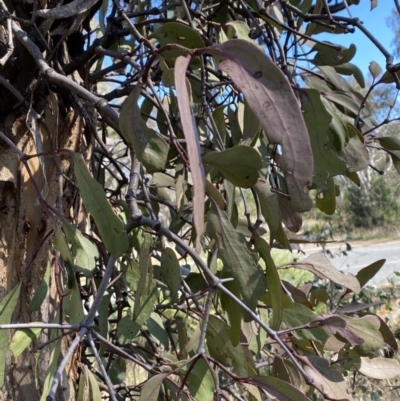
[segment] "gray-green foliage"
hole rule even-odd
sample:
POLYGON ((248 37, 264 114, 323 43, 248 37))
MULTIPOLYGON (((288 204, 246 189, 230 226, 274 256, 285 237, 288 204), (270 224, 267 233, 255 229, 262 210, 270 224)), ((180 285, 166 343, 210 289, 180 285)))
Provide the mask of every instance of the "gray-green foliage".
MULTIPOLYGON (((391 378, 400 372, 398 361, 373 360, 374 353, 385 343, 398 348, 389 326, 356 298, 367 281, 375 275, 384 262, 367 266, 357 277, 339 272, 322 253, 283 262, 274 257, 273 248, 279 246, 291 251, 291 243, 305 241, 296 234, 301 229, 303 214, 315 206, 329 216, 339 213, 337 202, 344 176, 360 185, 360 176, 370 165, 372 151, 386 156, 400 173, 400 141, 388 132, 384 136, 376 130, 389 121, 377 121, 369 103, 375 87, 399 80, 389 71, 380 73, 378 62, 370 66, 374 80, 366 89, 362 70, 351 62, 358 50, 356 43, 345 47, 318 40, 317 33, 328 30, 340 35, 350 29, 335 7, 328 14, 323 1, 295 0, 269 3, 267 9, 259 2, 152 3, 125 1, 117 13, 116 3, 104 0, 99 6, 99 34, 103 49, 89 39, 84 54, 62 67, 59 61, 47 66, 53 55, 42 58, 34 28, 20 37, 33 36, 30 49, 42 71, 36 78, 53 80, 63 91, 45 83, 27 97, 34 107, 42 105, 46 127, 64 117, 71 103, 81 115, 81 141, 74 152, 59 148, 54 138, 45 154, 54 169, 64 168, 53 191, 64 191, 63 203, 47 204, 48 187, 37 180, 38 197, 49 222, 51 262, 29 307, 36 312, 45 301, 55 309, 63 328, 51 333, 50 363, 44 387, 40 389, 42 399, 54 400, 61 373, 56 371, 61 357, 63 368, 73 353, 75 372, 71 400, 125 399, 142 401, 240 399, 263 401, 267 395, 285 401, 310 400, 316 393, 328 400, 353 400, 349 378, 359 371, 368 377, 391 378), (324 289, 306 282, 310 276, 330 284, 324 289), (286 269, 301 271, 301 281, 291 281, 286 269), (82 85, 77 85, 70 76, 84 71, 82 85), (42 93, 50 91, 45 99, 34 98, 42 93), (107 102, 121 109, 119 116, 107 102), (54 77, 53 67, 64 69, 54 77), (64 177, 74 190, 65 189, 64 177), (69 98, 72 92, 84 101, 69 98), (107 79, 112 87, 100 86, 107 79), (348 83, 351 76, 359 86, 348 83), (112 71, 121 81, 109 77, 112 71)), ((348 188, 343 206, 355 225, 386 223, 399 212, 394 190, 378 177, 367 188, 348 188)), ((85 1, 77 0, 49 13, 56 19, 76 6, 78 30, 88 28, 85 1)), ((18 356, 31 342, 35 348, 37 333, 25 329, 14 334, 11 349, 18 356)), ((3 323, 9 322, 19 295, 19 285, 1 301, 3 323)), ((20 19, 32 13, 28 1, 15 10, 20 19)), ((8 332, 3 330, 2 367, 4 371, 8 332)), ((53 49, 58 49, 58 35, 47 38, 53 49)), ((347 1, 352 7, 360 1, 347 1)))

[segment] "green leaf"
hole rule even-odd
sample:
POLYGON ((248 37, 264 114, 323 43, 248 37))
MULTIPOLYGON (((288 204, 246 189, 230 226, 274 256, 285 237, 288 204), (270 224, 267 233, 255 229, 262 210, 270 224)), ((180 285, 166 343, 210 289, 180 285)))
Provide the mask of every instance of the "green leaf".
POLYGON ((225 212, 217 208, 213 204, 207 216, 207 233, 218 242, 218 256, 223 262, 225 270, 234 278, 240 289, 243 300, 250 309, 254 310, 257 304, 258 299, 265 292, 265 279, 263 274, 257 263, 257 255, 247 249, 245 236, 237 232, 229 221, 225 212))
POLYGON ((248 41, 252 43, 254 43, 254 42, 249 36, 250 32, 250 28, 249 27, 245 22, 236 20, 237 21, 231 21, 225 24, 228 26, 227 33, 228 40, 229 39, 233 39, 234 37, 248 41))
POLYGON ((365 169, 369 164, 369 154, 363 142, 363 139, 357 128, 350 124, 346 125, 349 140, 347 144, 342 151, 338 153, 339 157, 346 163, 347 170, 350 172, 356 172, 365 169))
POLYGON ((50 261, 47 265, 43 280, 39 288, 36 290, 34 295, 31 301, 28 306, 28 311, 32 312, 35 311, 39 310, 42 304, 46 297, 49 287, 51 268, 51 266, 50 261))
POLYGON ((18 358, 23 352, 31 343, 31 342, 36 341, 39 337, 42 330, 41 328, 34 328, 30 329, 21 329, 16 331, 10 343, 10 348, 15 358, 18 358))
MULTIPOLYGON (((63 305, 65 314, 68 315, 72 324, 76 324, 81 323, 84 319, 84 315, 81 296, 79 289, 75 281, 75 285, 71 288, 67 294, 63 299, 63 305)), ((75 280, 75 277, 72 278, 75 280)))
POLYGON ((317 388, 326 399, 333 400, 338 400, 342 401, 347 400, 353 400, 348 383, 343 377, 341 373, 337 370, 330 368, 329 361, 324 358, 316 356, 307 356, 309 363, 303 365, 305 371, 313 381, 313 385, 317 388))
POLYGON ((247 378, 246 381, 247 383, 255 385, 261 388, 267 392, 271 396, 281 401, 311 401, 303 392, 296 388, 286 381, 270 376, 257 376, 255 377, 247 378))
POLYGON ((380 138, 375 138, 383 148, 390 150, 396 150, 400 151, 400 139, 399 139, 395 137, 378 137, 380 138))
POLYGON ((92 372, 88 369, 87 371, 89 380, 89 400, 92 401, 98 401, 102 398, 98 382, 96 378, 92 372))
POLYGON ((65 234, 67 240, 72 246, 72 256, 74 257, 75 261, 74 265, 76 270, 82 272, 85 276, 90 277, 92 276, 92 273, 96 266, 96 261, 99 257, 99 253, 97 247, 78 230, 77 227, 69 223, 67 220, 63 219, 63 230, 65 234))
POLYGON ((218 58, 219 68, 228 74, 239 90, 243 92, 246 101, 260 123, 270 142, 274 144, 280 144, 282 148, 279 163, 281 168, 284 172, 289 194, 293 203, 293 209, 299 212, 308 211, 313 205, 307 189, 311 185, 313 170, 313 160, 310 142, 307 131, 298 102, 288 81, 278 66, 256 46, 244 40, 237 39, 228 41, 222 44, 205 48, 205 52, 209 53, 218 58))
POLYGON ((371 359, 367 357, 361 357, 361 366, 359 371, 366 376, 375 379, 382 380, 395 378, 395 377, 400 375, 400 365, 398 361, 394 359, 386 358, 375 358, 371 359))
POLYGON ((266 241, 263 238, 256 236, 255 241, 255 247, 258 252, 264 261, 266 266, 266 275, 268 290, 271 294, 272 318, 271 328, 274 330, 279 330, 282 321, 283 315, 283 304, 281 284, 280 278, 277 269, 273 260, 270 253, 270 248, 266 241))
POLYGON ((358 336, 364 340, 364 343, 354 348, 359 355, 364 356, 370 355, 373 352, 380 348, 384 341, 381 333, 380 332, 380 321, 378 317, 373 315, 367 315, 361 318, 353 318, 346 316, 341 317, 347 322, 346 327, 353 332, 358 336))
POLYGON ((39 401, 46 401, 49 393, 54 376, 58 366, 58 363, 61 352, 61 345, 62 339, 53 342, 53 347, 51 347, 50 360, 49 365, 47 369, 47 375, 42 390, 42 395, 39 401))
POLYGON ((169 374, 162 373, 164 374, 159 374, 152 377, 148 380, 146 382, 142 388, 140 394, 140 396, 139 401, 157 401, 158 399, 159 394, 161 386, 164 380, 168 375, 169 374))
POLYGON ((196 400, 201 401, 213 401, 214 397, 214 392, 215 388, 211 373, 208 368, 204 360, 201 358, 195 362, 195 366, 191 371, 187 381, 187 384, 191 394, 196 400))
POLYGON ((345 114, 350 116, 355 117, 358 113, 360 109, 360 106, 351 98, 344 93, 342 93, 338 91, 332 91, 330 92, 324 93, 323 96, 330 101, 335 104, 341 106, 347 110, 349 112, 345 114))
POLYGON ((302 103, 303 114, 308 130, 314 158, 314 169, 313 184, 320 190, 328 190, 328 180, 335 176, 345 174, 346 168, 344 161, 339 158, 337 154, 328 144, 331 142, 332 134, 329 129, 332 119, 332 117, 325 108, 318 91, 313 89, 305 89, 305 95, 301 97, 302 103))
POLYGON ((248 373, 246 357, 241 343, 239 343, 234 347, 228 335, 228 325, 214 315, 210 315, 206 333, 207 345, 210 351, 211 356, 226 366, 233 366, 234 370, 237 375, 245 377, 248 373))
POLYGON ((231 182, 233 185, 244 188, 249 188, 257 183, 259 172, 262 166, 260 154, 253 148, 243 145, 239 145, 232 148, 227 149, 221 152, 210 152, 202 157, 202 161, 217 168, 227 180, 231 182))
MULTIPOLYGON (((311 322, 317 318, 317 315, 314 313, 307 307, 298 303, 294 303, 291 308, 285 308, 283 312, 283 321, 287 328, 293 328, 307 324, 311 322)), ((327 329, 320 327, 309 329, 301 329, 293 331, 294 336, 298 339, 305 339, 318 342, 324 344, 330 335, 327 329)))
POLYGON ((121 110, 119 122, 120 129, 125 140, 134 148, 136 155, 145 168, 148 173, 152 173, 164 170, 168 155, 169 147, 166 141, 154 130, 148 127, 146 123, 141 116, 141 111, 138 105, 138 101, 140 96, 143 84, 140 80, 134 88, 125 101, 121 110))
POLYGON ((349 62, 355 56, 357 48, 354 44, 351 44, 349 48, 341 47, 341 49, 337 50, 329 46, 327 46, 322 43, 318 43, 311 49, 318 52, 314 58, 313 63, 318 66, 335 66, 345 64, 349 62))
MULTIPOLYGON (((0 324, 10 324, 11 320, 13 314, 18 301, 21 287, 21 282, 12 290, 6 295, 0 303, 0 324)), ((10 330, 0 330, 0 387, 4 385, 4 372, 6 360, 6 356, 8 349, 8 344, 9 340, 10 330)))
POLYGON ((334 67, 337 72, 344 75, 348 75, 353 76, 361 88, 365 88, 365 81, 364 76, 362 72, 359 67, 354 64, 350 63, 344 63, 346 64, 339 65, 334 67))
POLYGON ((373 278, 379 271, 386 261, 386 259, 381 259, 365 267, 358 271, 357 275, 356 273, 356 278, 358 279, 361 288, 365 286, 369 280, 373 278))
POLYGON ((382 69, 378 63, 374 61, 371 61, 369 65, 369 70, 373 78, 375 79, 381 74, 382 70, 382 69))
POLYGON ((323 191, 316 196, 316 207, 323 212, 328 215, 332 215, 335 213, 336 205, 336 198, 335 183, 333 179, 332 178, 328 180, 328 189, 323 191))
POLYGON ((171 248, 166 248, 162 251, 161 258, 161 280, 167 285, 171 292, 171 298, 175 301, 177 298, 177 294, 179 290, 181 282, 181 275, 179 262, 175 253, 171 248))
POLYGON ((108 251, 116 258, 122 255, 122 253, 128 250, 128 237, 123 228, 123 223, 116 215, 112 209, 105 195, 103 187, 91 176, 80 154, 74 152, 73 156, 74 160, 74 170, 77 181, 85 208, 92 216, 96 224, 103 241, 108 251))
POLYGON ((276 193, 272 193, 270 184, 263 179, 259 179, 253 188, 257 195, 259 200, 262 214, 266 221, 268 225, 271 235, 271 239, 275 238, 275 234, 276 234, 281 224, 279 209, 279 205, 276 193))
MULTIPOLYGON (((196 30, 182 23, 176 22, 169 22, 161 24, 163 25, 156 30, 149 38, 156 38, 159 42, 161 47, 171 44, 176 44, 190 49, 201 48, 205 46, 201 37, 196 30)), ((173 63, 177 57, 185 54, 180 50, 175 49, 173 50, 169 50, 162 53, 166 60, 173 63)), ((200 64, 197 60, 192 67, 199 67, 200 64)))

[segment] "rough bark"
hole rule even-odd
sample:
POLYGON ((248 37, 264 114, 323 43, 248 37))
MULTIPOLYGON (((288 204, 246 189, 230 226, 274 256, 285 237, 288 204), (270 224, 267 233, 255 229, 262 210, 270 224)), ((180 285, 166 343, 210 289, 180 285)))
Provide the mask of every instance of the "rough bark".
MULTIPOLYGON (((67 152, 55 156, 54 149, 78 150, 81 146, 84 128, 83 118, 73 109, 66 110, 59 108, 55 97, 52 93, 47 99, 43 112, 43 121, 40 125, 40 129, 45 157, 33 157, 28 160, 32 178, 13 149, 0 140, 0 299, 20 282, 22 282, 21 295, 13 317, 13 322, 30 322, 34 321, 53 322, 59 308, 60 302, 55 285, 54 268, 52 272, 50 290, 39 311, 30 313, 28 306, 33 295, 41 283, 48 263, 53 263, 53 256, 50 251, 51 241, 54 222, 50 214, 46 212, 40 203, 36 185, 48 205, 56 207, 60 191, 59 170, 69 175, 69 162, 67 152), (40 164, 42 159, 44 163, 44 169, 40 164)), ((5 375, 5 383, 0 392, 0 400, 35 401, 40 399, 42 386, 46 377, 49 360, 49 346, 38 351, 38 347, 49 340, 49 332, 43 331, 40 339, 17 359, 9 355, 5 375)), ((26 115, 8 114, 1 129, 26 155, 32 155, 37 153, 32 133, 26 125, 26 115)), ((74 188, 68 183, 61 187, 63 211, 73 216, 74 188)), ((76 368, 72 366, 69 380, 63 384, 64 391, 60 391, 60 400, 72 399, 70 395, 74 385, 76 368)))

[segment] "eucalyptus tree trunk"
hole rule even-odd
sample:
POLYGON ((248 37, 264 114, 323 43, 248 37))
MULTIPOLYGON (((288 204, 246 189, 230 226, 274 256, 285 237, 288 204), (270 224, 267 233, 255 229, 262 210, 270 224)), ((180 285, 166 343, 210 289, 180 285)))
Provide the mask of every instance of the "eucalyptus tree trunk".
MULTIPOLYGON (((38 127, 42 141, 44 157, 36 157, 39 138, 34 139, 33 129, 28 128, 26 113, 10 113, 2 119, 0 129, 28 158, 24 164, 14 148, 0 139, 0 265, 1 299, 21 282, 20 296, 11 322, 53 322, 56 317, 61 298, 56 288, 57 277, 50 277, 50 289, 37 311, 30 305, 33 296, 42 283, 48 265, 54 263, 54 256, 50 251, 54 223, 51 210, 44 208, 40 196, 52 208, 62 207, 65 216, 73 216, 74 190, 69 184, 65 184, 60 173, 69 174, 69 163, 68 156, 54 156, 55 145, 59 149, 78 150, 81 145, 84 127, 82 117, 71 108, 65 111, 60 109, 53 93, 42 110, 35 110, 42 113, 43 118, 38 127)), ((35 345, 35 350, 29 348, 16 359, 9 351, 7 359, 4 383, 0 393, 0 400, 15 400, 34 401, 39 400, 48 369, 50 353, 47 344, 41 349, 40 344, 45 344, 49 339, 49 332, 44 331, 35 345)), ((76 366, 70 366, 63 384, 64 391, 60 392, 60 399, 70 399, 70 388, 76 379, 76 366)))

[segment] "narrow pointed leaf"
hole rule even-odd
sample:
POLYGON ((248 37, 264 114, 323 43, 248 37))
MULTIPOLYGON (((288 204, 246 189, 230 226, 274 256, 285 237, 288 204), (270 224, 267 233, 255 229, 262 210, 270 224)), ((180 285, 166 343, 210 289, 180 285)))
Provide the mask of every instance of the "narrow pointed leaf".
POLYGON ((74 152, 73 156, 74 160, 74 171, 83 201, 86 210, 90 213, 94 220, 104 243, 107 249, 114 257, 118 257, 124 252, 128 250, 128 237, 123 228, 123 222, 117 217, 107 199, 103 188, 90 174, 80 154, 74 152))
POLYGON ((207 217, 207 233, 218 242, 218 256, 223 262, 225 270, 234 278, 238 285, 244 301, 248 307, 254 310, 256 306, 258 299, 266 289, 264 276, 257 263, 257 256, 247 248, 244 235, 237 232, 229 221, 225 212, 214 206, 213 205, 207 217))
POLYGON ((312 184, 313 166, 313 159, 309 137, 300 108, 292 89, 285 76, 272 60, 265 55, 258 47, 244 40, 238 39, 228 41, 219 45, 208 47, 205 51, 219 58, 219 67, 230 76, 239 90, 243 92, 247 103, 257 118, 271 143, 280 144, 282 148, 282 154, 279 159, 279 164, 284 172, 288 190, 292 200, 294 209, 300 212, 308 210, 312 207, 312 201, 308 193, 308 187, 312 184))
POLYGON ((171 248, 167 248, 163 250, 161 257, 161 278, 163 282, 167 285, 171 292, 171 298, 176 301, 177 294, 179 290, 181 282, 181 272, 179 262, 175 253, 171 248))
POLYGON ((217 168, 227 180, 236 186, 244 188, 249 188, 257 183, 259 176, 259 171, 262 167, 262 163, 260 155, 255 149, 248 146, 239 145, 232 148, 227 149, 221 152, 210 152, 203 156, 202 161, 217 168))
POLYGON ((283 308, 282 291, 280 278, 274 262, 271 256, 269 246, 263 238, 256 236, 255 243, 256 250, 257 250, 264 261, 266 266, 266 276, 267 280, 268 290, 271 294, 272 317, 272 321, 271 328, 274 330, 279 330, 282 321, 283 315, 283 308))
POLYGON ((148 127, 141 115, 141 110, 138 103, 143 83, 139 82, 125 101, 121 110, 119 122, 120 129, 125 140, 134 148, 136 155, 145 168, 148 173, 152 173, 164 170, 168 155, 169 147, 165 140, 154 130, 148 127))
POLYGON ((372 279, 379 271, 386 261, 386 259, 382 259, 373 263, 358 271, 356 278, 357 278, 359 282, 361 287, 364 287, 370 279, 372 279))
MULTIPOLYGON (((0 303, 0 324, 9 324, 11 321, 11 319, 18 301, 21 287, 21 284, 18 284, 15 288, 6 295, 0 303)), ((4 383, 4 372, 6 360, 6 356, 8 349, 10 330, 0 330, 0 388, 4 383)))
POLYGON ((191 394, 196 400, 207 401, 213 401, 214 397, 214 390, 215 388, 213 379, 208 367, 201 357, 196 363, 193 369, 192 369, 188 378, 187 384, 191 394))
POLYGON ((205 187, 205 180, 203 168, 200 159, 200 150, 198 134, 191 109, 191 104, 188 93, 186 83, 186 71, 190 60, 190 56, 185 57, 180 56, 176 59, 175 66, 175 84, 178 96, 178 105, 181 119, 182 127, 186 141, 188 155, 193 182, 194 189, 193 208, 193 215, 194 225, 196 232, 196 250, 200 251, 200 240, 204 230, 204 209, 205 187))

